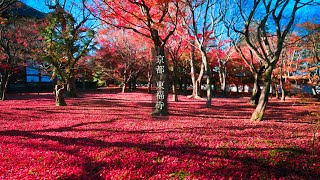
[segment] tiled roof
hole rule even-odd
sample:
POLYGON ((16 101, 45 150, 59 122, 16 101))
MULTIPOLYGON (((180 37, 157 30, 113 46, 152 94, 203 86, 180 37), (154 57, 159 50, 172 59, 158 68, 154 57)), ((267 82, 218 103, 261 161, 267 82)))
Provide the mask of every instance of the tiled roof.
POLYGON ((47 14, 39 11, 21 2, 18 2, 16 3, 2 14, 3 17, 17 16, 20 17, 26 17, 38 19, 42 19, 46 17, 47 14))

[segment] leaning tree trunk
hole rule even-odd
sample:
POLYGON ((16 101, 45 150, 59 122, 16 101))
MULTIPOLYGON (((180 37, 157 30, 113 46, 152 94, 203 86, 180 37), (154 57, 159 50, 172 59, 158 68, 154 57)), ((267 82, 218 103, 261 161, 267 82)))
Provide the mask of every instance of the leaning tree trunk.
POLYGON ((10 77, 9 73, 6 72, 2 78, 1 77, 0 92, 1 99, 2 101, 6 100, 6 93, 8 84, 10 77))
POLYGON ((250 98, 250 104, 255 105, 257 105, 259 101, 259 98, 261 94, 260 84, 259 73, 255 73, 253 74, 254 78, 254 83, 252 94, 250 98))
POLYGON ((67 105, 64 98, 64 86, 58 85, 56 85, 55 88, 55 98, 56 106, 65 106, 67 105))
POLYGON ((206 78, 207 92, 207 96, 206 107, 209 108, 211 107, 212 93, 212 88, 211 75, 211 71, 207 57, 205 49, 202 45, 201 48, 201 52, 202 60, 204 67, 206 78))
POLYGON ((273 69, 274 68, 273 65, 269 65, 269 66, 264 73, 264 82, 263 87, 259 100, 258 104, 256 108, 251 117, 251 121, 262 121, 264 116, 265 111, 268 100, 269 93, 270 89, 271 81, 271 77, 273 69))
POLYGON ((72 76, 68 79, 67 84, 67 93, 68 97, 74 98, 77 97, 76 85, 74 76, 72 76))

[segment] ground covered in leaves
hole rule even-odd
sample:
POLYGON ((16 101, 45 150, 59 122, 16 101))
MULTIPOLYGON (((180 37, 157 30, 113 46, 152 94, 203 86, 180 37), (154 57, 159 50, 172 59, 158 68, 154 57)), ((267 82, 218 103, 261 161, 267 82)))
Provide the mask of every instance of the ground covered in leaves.
POLYGON ((67 99, 68 107, 55 107, 52 94, 28 95, 16 95, 9 100, 0 103, 0 179, 162 179, 227 179, 231 178, 254 179, 277 179, 281 178, 290 179, 315 179, 320 176, 320 162, 319 127, 312 123, 317 118, 311 113, 319 108, 319 103, 298 99, 290 99, 286 102, 282 103, 274 99, 270 100, 266 117, 264 122, 255 123, 249 121, 250 116, 253 109, 247 102, 249 98, 214 98, 211 109, 203 109, 205 101, 188 99, 184 96, 180 96, 180 102, 170 102, 170 115, 168 119, 151 119, 151 96, 142 92, 128 93, 124 94, 100 90, 96 93, 82 94, 80 98, 67 99))

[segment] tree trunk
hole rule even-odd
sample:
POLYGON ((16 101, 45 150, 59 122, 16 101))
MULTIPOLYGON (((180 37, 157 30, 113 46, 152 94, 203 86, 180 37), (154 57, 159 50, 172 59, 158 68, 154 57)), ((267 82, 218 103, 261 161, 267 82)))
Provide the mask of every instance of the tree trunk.
POLYGON ((86 90, 86 83, 83 79, 82 82, 82 90, 86 90))
POLYGON ((177 79, 178 81, 177 74, 177 66, 176 62, 177 63, 175 59, 173 58, 172 57, 173 65, 173 77, 172 88, 173 94, 172 101, 176 102, 178 101, 177 86, 177 79))
POLYGON ((153 40, 154 40, 156 53, 158 62, 157 63, 157 67, 161 67, 163 68, 163 72, 161 73, 157 73, 157 93, 161 92, 162 93, 163 91, 163 96, 161 96, 161 98, 157 96, 156 104, 155 105, 155 109, 152 114, 152 115, 157 116, 166 116, 169 114, 168 111, 168 95, 169 91, 168 70, 168 64, 167 60, 165 56, 165 50, 163 42, 162 44, 161 44, 156 30, 155 29, 153 36, 155 36, 153 40), (161 62, 159 61, 161 58, 161 62))
POLYGON ((183 90, 183 77, 180 77, 179 82, 179 91, 182 92, 183 90))
POLYGON ((279 99, 279 89, 277 84, 274 85, 275 94, 275 98, 278 99, 279 99))
POLYGON ((6 96, 7 88, 10 77, 11 76, 7 73, 6 72, 2 78, 1 77, 0 92, 1 99, 2 101, 6 100, 6 96))
POLYGON ((279 81, 281 89, 281 101, 285 101, 286 93, 285 89, 283 85, 283 79, 282 75, 283 67, 283 58, 281 61, 280 71, 279 74, 280 72, 280 77, 279 81))
POLYGON ((246 92, 245 91, 245 84, 243 82, 242 87, 242 93, 246 92))
POLYGON ((226 97, 226 69, 224 64, 223 66, 223 62, 220 60, 218 60, 219 64, 219 78, 221 86, 221 92, 223 97, 226 97))
POLYGON ((130 91, 135 91, 136 89, 137 79, 140 73, 140 70, 139 70, 135 72, 132 72, 129 78, 130 79, 129 82, 129 87, 130 91))
POLYGON ((194 98, 196 98, 200 99, 201 97, 201 84, 202 84, 201 82, 204 76, 204 70, 205 72, 204 65, 205 64, 201 63, 201 69, 198 77, 196 81, 195 91, 196 95, 194 98))
POLYGON ((130 81, 129 79, 127 85, 128 83, 128 90, 130 93, 133 89, 133 85, 132 87, 133 83, 131 78, 130 81))
POLYGON ((255 105, 257 105, 259 100, 259 98, 261 94, 260 83, 260 79, 258 78, 260 78, 258 73, 253 73, 254 79, 253 89, 252 94, 250 98, 250 104, 255 105))
MULTIPOLYGON (((191 98, 200 98, 199 83, 197 79, 196 81, 195 72, 195 59, 194 61, 195 55, 195 51, 194 42, 193 45, 191 47, 191 51, 190 68, 191 69, 190 72, 192 82, 192 86, 193 88, 191 98)), ((203 76, 203 66, 201 65, 202 76, 203 76)), ((201 75, 201 71, 200 74, 198 78, 199 79, 201 75)), ((200 82, 201 84, 201 79, 200 82)), ((200 78, 202 79, 202 77, 200 78)))
POLYGON ((178 101, 178 97, 177 92, 176 83, 173 82, 172 87, 173 94, 172 99, 173 102, 177 102, 178 101))
POLYGON ((54 84, 53 89, 54 94, 55 92, 55 88, 58 83, 58 80, 56 76, 54 76, 53 81, 53 86, 54 84))
POLYGON ((67 91, 68 97, 74 98, 77 97, 76 86, 75 80, 74 76, 72 76, 68 79, 67 84, 67 91))
POLYGON ((137 86, 137 76, 135 76, 132 80, 132 90, 135 91, 137 86))
POLYGON ((273 65, 269 65, 269 66, 264 73, 264 82, 263 87, 259 100, 258 104, 256 108, 251 117, 251 121, 262 121, 264 116, 265 111, 268 100, 269 93, 270 89, 271 81, 271 77, 273 69, 274 68, 273 65))
POLYGON ((148 94, 151 94, 152 92, 152 83, 153 73, 148 72, 148 94))
POLYGON ((188 94, 187 87, 188 89, 188 84, 186 78, 183 78, 183 82, 184 86, 183 87, 183 91, 184 95, 187 95, 188 94))
POLYGON ((318 94, 316 90, 316 86, 312 86, 312 93, 315 98, 316 96, 317 98, 318 94))
POLYGON ((270 99, 272 99, 275 94, 275 88, 276 90, 275 85, 276 84, 271 83, 272 89, 270 99))
POLYGON ((41 72, 39 68, 38 73, 38 97, 42 91, 42 80, 41 75, 42 77, 41 72))
POLYGON ((127 76, 125 73, 122 87, 122 93, 125 93, 128 79, 127 80, 127 76))
POLYGON ((64 95, 63 90, 64 92, 64 86, 58 85, 56 85, 55 88, 55 96, 56 106, 65 106, 67 105, 64 98, 64 95))
POLYGON ((213 88, 212 93, 213 93, 212 96, 213 98, 217 93, 216 82, 213 76, 213 74, 211 78, 213 88))
POLYGON ((286 95, 286 91, 284 87, 282 85, 281 94, 282 92, 281 101, 285 101, 286 95))
POLYGON ((202 45, 201 47, 201 51, 202 61, 204 65, 204 68, 206 77, 207 93, 207 97, 206 106, 204 107, 209 108, 211 107, 212 94, 212 90, 211 73, 211 68, 210 68, 206 53, 205 49, 202 45))

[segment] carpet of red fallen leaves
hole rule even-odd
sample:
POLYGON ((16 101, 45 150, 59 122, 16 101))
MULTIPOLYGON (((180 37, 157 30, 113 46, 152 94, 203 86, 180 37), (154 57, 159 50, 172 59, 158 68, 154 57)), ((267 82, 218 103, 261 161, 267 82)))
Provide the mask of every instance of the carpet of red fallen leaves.
POLYGON ((180 102, 170 102, 170 115, 168 119, 151 119, 151 96, 142 92, 130 93, 109 93, 100 91, 96 93, 82 94, 80 98, 67 99, 68 107, 55 107, 52 94, 29 95, 15 95, 16 99, 0 102, 0 179, 155 179, 263 179, 315 179, 320 176, 320 148, 318 134, 314 137, 314 133, 319 133, 316 125, 310 122, 316 118, 309 113, 318 109, 320 103, 312 102, 303 102, 297 99, 290 99, 286 102, 282 103, 274 99, 270 100, 265 121, 257 123, 248 121, 253 109, 247 102, 248 98, 214 98, 211 109, 203 109, 205 101, 189 99, 184 96, 180 96, 180 102))

